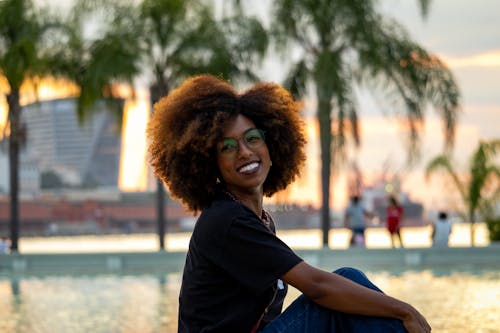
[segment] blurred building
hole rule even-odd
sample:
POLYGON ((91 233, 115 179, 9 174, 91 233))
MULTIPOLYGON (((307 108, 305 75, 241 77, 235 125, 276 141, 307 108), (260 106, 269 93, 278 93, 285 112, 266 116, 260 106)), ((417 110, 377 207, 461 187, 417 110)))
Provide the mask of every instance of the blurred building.
POLYGON ((5 142, 1 142, 3 143, 0 143, 0 194, 4 194, 9 192, 9 175, 8 158, 8 154, 6 150, 7 150, 5 142))
POLYGON ((402 191, 400 187, 400 179, 396 176, 388 178, 381 178, 371 186, 367 186, 363 189, 362 200, 364 207, 369 211, 375 214, 376 218, 370 222, 381 226, 385 225, 386 217, 386 210, 389 201, 389 197, 394 196, 398 202, 403 207, 404 215, 402 222, 402 226, 416 226, 425 225, 427 222, 424 216, 424 208, 421 203, 412 201, 408 194, 402 191))
MULTIPOLYGON (((39 171, 41 175, 53 174, 60 178, 61 182, 72 186, 93 187, 117 187, 120 157, 121 139, 119 130, 120 123, 117 117, 110 111, 105 102, 101 101, 91 110, 90 115, 81 122, 78 121, 76 110, 76 101, 73 97, 40 102, 24 106, 21 114, 21 118, 27 129, 27 138, 24 153, 37 163, 39 171)), ((21 171, 21 182, 29 175, 21 171)))
MULTIPOLYGON (((37 159, 33 154, 26 151, 26 149, 21 149, 19 159, 19 184, 20 194, 24 197, 31 197, 37 194, 40 189, 40 173, 37 159)), ((0 150, 0 195, 9 193, 10 189, 10 184, 8 150, 8 145, 6 141, 4 141, 0 150)))
MULTIPOLYGON (((155 194, 150 192, 122 193, 104 190, 72 191, 65 191, 64 195, 45 193, 35 199, 27 198, 20 201, 19 211, 21 223, 21 236, 27 236, 94 234, 139 233, 151 233, 156 232, 156 207, 155 194)), ((186 212, 179 202, 169 199, 165 209, 166 225, 168 232, 185 231, 182 222, 193 218, 193 214, 186 212)), ((0 234, 8 234, 10 217, 9 212, 9 202, 7 198, 0 196, 0 234)))
POLYGON ((403 192, 401 188, 401 180, 398 174, 389 174, 385 169, 370 185, 364 184, 363 175, 356 162, 352 162, 349 170, 347 182, 347 192, 349 196, 360 196, 363 207, 374 214, 376 218, 370 220, 367 225, 376 226, 381 226, 385 225, 386 215, 386 209, 388 205, 389 196, 394 196, 403 208, 404 212, 404 216, 402 222, 402 226, 414 226, 423 225, 427 223, 424 217, 424 208, 421 203, 412 201, 407 193, 403 192))

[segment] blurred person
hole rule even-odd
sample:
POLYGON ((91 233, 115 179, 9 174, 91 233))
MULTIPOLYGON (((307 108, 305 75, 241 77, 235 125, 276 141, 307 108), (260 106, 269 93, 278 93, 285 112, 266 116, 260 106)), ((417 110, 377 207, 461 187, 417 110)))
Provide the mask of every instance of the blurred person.
POLYGON ((404 213, 403 208, 398 202, 394 196, 389 196, 389 203, 386 209, 386 227, 390 235, 392 247, 396 247, 394 240, 396 236, 399 240, 400 247, 404 247, 400 231, 401 223, 404 213))
POLYGON ((277 84, 260 82, 241 94, 226 82, 209 75, 202 75, 188 79, 156 104, 148 128, 150 162, 155 172, 167 185, 172 196, 181 200, 188 209, 195 212, 201 211, 191 237, 184 267, 179 300, 178 332, 430 332, 430 326, 422 315, 411 305, 386 295, 368 280, 364 273, 353 268, 342 268, 333 273, 321 270, 308 264, 275 235, 276 226, 272 217, 263 207, 263 198, 287 187, 298 175, 305 161, 305 135, 298 104, 293 99, 290 93, 277 84), (282 307, 289 283, 303 293, 282 313, 282 307))
POLYGON ((451 223, 448 218, 447 213, 441 210, 438 214, 438 220, 433 224, 432 233, 432 239, 434 247, 448 247, 449 237, 452 231, 452 227, 451 223))
POLYGON ((344 218, 344 226, 350 229, 352 233, 350 243, 350 245, 356 245, 365 246, 365 237, 366 223, 365 218, 370 218, 373 216, 366 210, 365 210, 361 202, 361 198, 357 194, 350 197, 350 202, 348 206, 345 211, 344 218))
POLYGON ((0 240, 0 254, 3 254, 8 253, 9 249, 10 243, 7 237, 6 236, 2 236, 0 240))

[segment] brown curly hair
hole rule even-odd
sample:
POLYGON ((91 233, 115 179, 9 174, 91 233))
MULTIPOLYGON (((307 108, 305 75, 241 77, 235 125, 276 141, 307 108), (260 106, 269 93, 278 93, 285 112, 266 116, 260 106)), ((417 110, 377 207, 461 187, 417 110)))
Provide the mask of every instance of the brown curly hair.
POLYGON ((265 132, 265 140, 273 164, 263 186, 264 195, 270 196, 289 185, 298 176, 305 161, 304 147, 306 142, 303 129, 303 123, 299 114, 299 104, 295 102, 289 92, 277 84, 269 83, 258 83, 240 95, 229 83, 210 75, 201 75, 186 79, 181 85, 155 104, 153 115, 147 126, 147 136, 149 140, 149 161, 155 173, 168 187, 172 196, 179 199, 193 212, 201 210, 209 205, 221 188, 217 181, 220 176, 216 161, 216 145, 222 138, 224 124, 240 114, 252 120, 258 128, 265 132))

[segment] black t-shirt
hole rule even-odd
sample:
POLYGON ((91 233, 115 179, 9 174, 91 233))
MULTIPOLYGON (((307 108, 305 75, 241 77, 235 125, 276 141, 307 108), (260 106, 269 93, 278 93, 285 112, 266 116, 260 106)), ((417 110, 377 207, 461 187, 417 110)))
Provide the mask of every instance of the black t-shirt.
POLYGON ((252 211, 240 203, 224 198, 219 198, 203 211, 196 224, 190 242, 185 264, 179 302, 178 332, 187 333, 198 332, 249 332, 261 316, 274 297, 279 278, 302 260, 284 243, 269 230, 252 211))

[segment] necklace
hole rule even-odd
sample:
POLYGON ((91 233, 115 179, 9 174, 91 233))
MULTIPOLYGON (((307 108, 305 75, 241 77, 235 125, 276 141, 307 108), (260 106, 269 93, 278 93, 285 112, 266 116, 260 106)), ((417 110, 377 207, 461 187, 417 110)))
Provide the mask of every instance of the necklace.
MULTIPOLYGON (((272 223, 272 218, 268 212, 262 208, 262 212, 260 217, 259 218, 262 223, 270 230, 274 232, 271 227, 272 223)), ((230 199, 243 205, 243 203, 234 195, 230 192, 223 188, 222 192, 230 198, 230 199)))

